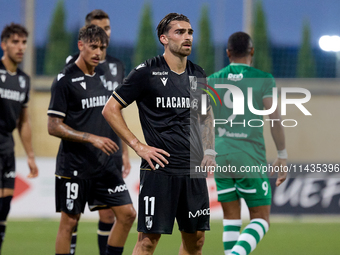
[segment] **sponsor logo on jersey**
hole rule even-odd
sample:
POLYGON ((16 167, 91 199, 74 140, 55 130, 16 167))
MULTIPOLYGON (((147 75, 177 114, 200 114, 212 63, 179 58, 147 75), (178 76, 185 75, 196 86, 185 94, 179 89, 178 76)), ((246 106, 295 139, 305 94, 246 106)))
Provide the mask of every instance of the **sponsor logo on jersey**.
POLYGON ((19 76, 19 79, 18 77, 20 87, 24 89, 26 86, 26 80, 23 76, 19 76))
POLYGON ((5 178, 15 178, 16 176, 16 175, 15 171, 11 171, 9 172, 4 174, 5 178))
POLYGON ((6 75, 2 74, 4 75, 1 75, 1 79, 3 83, 4 83, 6 79, 6 75))
POLYGON ((18 91, 6 89, 0 88, 0 98, 8 99, 11 100, 21 102, 23 102, 25 98, 25 92, 21 93, 18 91))
POLYGON ((141 68, 147 66, 143 63, 139 65, 135 68, 137 70, 141 68))
POLYGON ((86 82, 81 82, 80 84, 84 89, 85 91, 86 89, 86 82))
POLYGON ((108 189, 108 193, 111 194, 122 192, 128 189, 127 188, 126 184, 125 183, 124 185, 122 185, 116 186, 114 190, 112 189, 108 189))
POLYGON ((84 76, 80 77, 74 78, 70 81, 75 82, 76 82, 84 80, 84 76))
POLYGON ((195 76, 189 76, 190 86, 191 89, 194 93, 197 89, 197 77, 195 76))
POLYGON ((200 209, 193 213, 194 212, 189 211, 189 218, 194 218, 202 216, 210 215, 210 208, 205 208, 207 209, 200 209))
POLYGON ((74 200, 72 199, 67 199, 66 202, 67 209, 70 211, 73 209, 74 205, 74 200))
POLYGON ((160 78, 164 86, 166 86, 166 85, 168 78, 163 77, 161 78, 160 78))
POLYGON ((87 98, 81 100, 82 105, 82 109, 84 109, 96 107, 104 106, 106 103, 108 99, 108 96, 104 96, 99 96, 95 97, 87 98))
POLYGON ((109 68, 111 72, 111 73, 114 77, 117 76, 118 71, 117 68, 117 64, 115 63, 109 63, 109 68))
POLYGON ((168 72, 164 71, 160 72, 158 71, 154 71, 153 70, 152 75, 157 75, 161 76, 168 75, 168 72))
POLYGON ((58 81, 65 76, 64 74, 60 73, 59 75, 58 73, 57 80, 58 81))
POLYGON ((159 108, 190 108, 191 104, 190 103, 190 98, 188 97, 156 97, 156 107, 159 108))
POLYGON ((218 131, 218 136, 220 137, 224 136, 231 137, 246 138, 248 137, 248 135, 244 133, 235 133, 227 131, 225 128, 220 128, 219 126, 218 131))
POLYGON ((243 79, 243 75, 242 73, 240 74, 235 74, 229 73, 228 76, 228 80, 235 81, 239 81, 243 79))
POLYGON ((145 219, 145 224, 147 229, 150 230, 152 228, 153 222, 153 217, 151 216, 146 216, 145 219))

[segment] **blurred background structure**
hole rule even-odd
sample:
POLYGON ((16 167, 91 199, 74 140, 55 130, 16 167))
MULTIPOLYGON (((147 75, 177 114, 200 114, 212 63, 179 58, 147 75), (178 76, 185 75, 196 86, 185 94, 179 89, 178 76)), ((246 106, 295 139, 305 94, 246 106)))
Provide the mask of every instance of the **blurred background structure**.
MULTIPOLYGON (((340 137, 338 133, 340 122, 338 111, 340 107, 339 53, 324 50, 319 47, 319 38, 324 35, 340 35, 339 23, 340 0, 330 0, 321 1, 313 0, 287 0, 283 1, 261 0, 202 0, 142 1, 128 0, 122 1, 100 0, 95 1, 83 0, 0 0, 0 28, 11 22, 23 23, 30 32, 28 48, 22 68, 32 77, 32 86, 30 106, 33 130, 33 144, 37 156, 55 158, 60 140, 47 135, 47 110, 50 97, 50 87, 54 78, 63 67, 67 56, 77 52, 77 36, 79 28, 84 24, 85 15, 94 9, 102 9, 110 15, 112 33, 108 53, 124 62, 127 74, 137 65, 155 54, 162 54, 162 46, 158 41, 155 30, 159 21, 169 12, 179 12, 188 16, 194 31, 193 53, 189 58, 203 67, 208 75, 220 69, 229 63, 225 52, 228 38, 232 33, 244 30, 252 35, 255 47, 254 66, 267 72, 271 72, 276 79, 278 87, 299 87, 308 89, 313 96, 305 106, 313 116, 305 116, 296 106, 289 106, 283 119, 296 119, 298 126, 285 128, 289 163, 300 164, 323 163, 335 165, 340 163, 340 137)), ((320 179, 307 179, 297 184, 290 180, 285 187, 274 194, 274 212, 297 213, 339 213, 340 188, 338 182, 328 183, 328 176, 321 176, 320 179), (289 189, 293 184, 296 189, 289 189)), ((143 136, 138 119, 136 105, 124 109, 128 124, 141 140, 143 136)), ((267 123, 266 134, 268 162, 272 162, 276 156, 276 150, 271 138, 267 123)), ((19 141, 16 148, 17 156, 25 156, 19 141)), ((47 170, 52 178, 54 169, 40 169, 41 173, 47 170)), ((135 154, 130 151, 132 157, 138 160, 135 154)))
POLYGON ((298 2, 291 0, 278 2, 267 0, 215 0, 209 1, 203 0, 175 1, 141 1, 127 0, 123 2, 103 0, 96 1, 82 0, 15 0, 11 1, 0 0, 1 7, 0 28, 12 21, 21 23, 26 25, 31 33, 31 45, 34 58, 27 60, 25 69, 31 68, 32 75, 53 75, 63 67, 63 57, 78 51, 76 43, 78 30, 84 23, 84 18, 87 13, 96 8, 101 8, 110 14, 112 29, 111 43, 108 51, 122 60, 126 66, 127 73, 142 59, 154 54, 156 45, 159 54, 163 49, 156 38, 155 30, 159 21, 169 12, 178 12, 187 15, 190 19, 195 32, 194 51, 190 59, 203 64, 204 58, 201 54, 206 54, 209 59, 205 62, 205 70, 218 70, 228 63, 225 52, 226 40, 233 32, 244 30, 252 35, 257 49, 257 58, 254 65, 271 72, 277 78, 295 78, 299 77, 330 78, 336 78, 336 53, 322 51, 318 45, 319 38, 324 35, 339 35, 337 25, 340 19, 336 13, 340 6, 339 0, 325 0, 321 6, 318 0, 311 1, 303 0, 298 2), (199 46, 206 45, 206 50, 199 46))

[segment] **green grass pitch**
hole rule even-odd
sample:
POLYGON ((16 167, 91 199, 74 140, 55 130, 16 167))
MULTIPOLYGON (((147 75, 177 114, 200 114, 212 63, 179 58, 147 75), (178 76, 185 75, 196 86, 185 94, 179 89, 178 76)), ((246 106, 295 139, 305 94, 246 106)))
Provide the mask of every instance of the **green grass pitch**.
MULTIPOLYGON (((323 254, 332 255, 336 255, 340 254, 340 222, 328 223, 306 223, 298 221, 280 223, 272 223, 268 233, 251 255, 318 255, 323 254)), ((56 235, 59 223, 55 220, 8 220, 5 240, 3 244, 2 255, 42 255, 55 254, 54 247, 56 235)), ((96 237, 97 223, 93 221, 81 221, 78 228, 78 239, 76 251, 76 255, 92 255, 99 254, 96 241, 96 237)), ((206 238, 203 250, 203 254, 208 255, 223 255, 222 234, 222 220, 213 220, 211 223, 211 231, 206 232, 206 238)), ((178 250, 180 243, 180 235, 175 224, 173 235, 163 235, 154 254, 169 255, 173 255, 178 254, 178 250)), ((136 225, 134 225, 129 235, 123 254, 131 254, 137 238, 136 225)))

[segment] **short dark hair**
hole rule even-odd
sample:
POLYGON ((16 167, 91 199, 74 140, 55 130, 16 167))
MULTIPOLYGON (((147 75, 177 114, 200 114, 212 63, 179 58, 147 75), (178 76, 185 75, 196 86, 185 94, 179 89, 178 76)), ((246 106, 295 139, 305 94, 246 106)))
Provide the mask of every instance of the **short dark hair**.
POLYGON ((158 38, 160 41, 160 36, 163 34, 167 33, 171 28, 172 27, 168 25, 172 22, 170 21, 184 21, 190 23, 190 21, 185 15, 176 13, 169 13, 160 21, 157 27, 157 32, 158 38))
POLYGON ((96 9, 86 15, 85 21, 85 25, 90 25, 92 21, 92 20, 96 20, 109 19, 109 17, 107 13, 100 9, 96 9))
POLYGON ((25 27, 24 27, 19 24, 15 23, 11 23, 10 25, 6 25, 2 31, 1 36, 1 41, 5 41, 13 34, 17 34, 20 36, 24 36, 28 37, 28 32, 25 27))
POLYGON ((253 47, 253 43, 251 38, 247 33, 243 32, 236 32, 229 37, 228 41, 227 48, 232 56, 237 57, 244 57, 248 55, 253 47))
POLYGON ((85 43, 96 42, 100 42, 108 46, 109 40, 109 39, 105 31, 100 27, 96 25, 90 24, 92 25, 85 26, 79 30, 78 40, 84 41, 85 43))

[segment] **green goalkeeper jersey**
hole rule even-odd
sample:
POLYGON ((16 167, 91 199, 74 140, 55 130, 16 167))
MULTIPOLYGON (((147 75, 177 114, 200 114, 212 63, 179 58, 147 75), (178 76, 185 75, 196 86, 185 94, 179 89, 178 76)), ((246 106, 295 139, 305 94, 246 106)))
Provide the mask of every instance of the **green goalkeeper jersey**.
POLYGON ((209 76, 209 85, 215 88, 221 99, 222 105, 217 101, 212 103, 215 121, 215 149, 219 156, 237 152, 244 152, 260 162, 266 163, 265 145, 263 135, 263 116, 254 114, 249 110, 248 103, 248 88, 252 88, 252 105, 257 110, 264 110, 263 99, 264 98, 273 96, 273 88, 276 87, 275 81, 272 75, 245 64, 240 64, 232 63, 219 71, 209 76), (228 84, 236 86, 243 92, 244 100, 244 115, 233 115, 233 96, 230 90, 223 88, 216 88, 216 84, 228 84))

